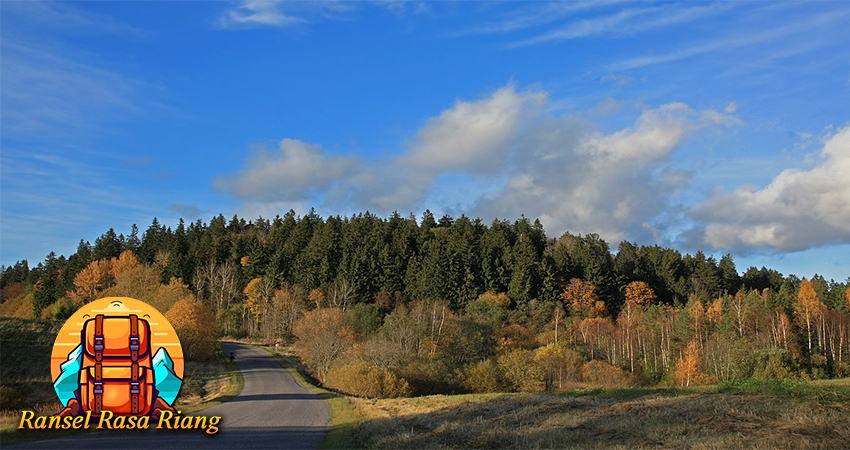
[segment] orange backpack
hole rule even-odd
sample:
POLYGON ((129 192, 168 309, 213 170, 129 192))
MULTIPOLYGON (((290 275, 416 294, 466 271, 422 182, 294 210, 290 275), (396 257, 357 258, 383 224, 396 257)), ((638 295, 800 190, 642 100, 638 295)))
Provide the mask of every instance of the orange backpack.
POLYGON ((150 348, 150 328, 148 322, 132 314, 128 316, 106 316, 99 314, 94 319, 86 320, 81 334, 83 353, 83 358, 79 380, 81 405, 83 411, 91 411, 93 415, 98 415, 105 410, 117 415, 135 416, 149 414, 153 397, 154 384, 150 348))

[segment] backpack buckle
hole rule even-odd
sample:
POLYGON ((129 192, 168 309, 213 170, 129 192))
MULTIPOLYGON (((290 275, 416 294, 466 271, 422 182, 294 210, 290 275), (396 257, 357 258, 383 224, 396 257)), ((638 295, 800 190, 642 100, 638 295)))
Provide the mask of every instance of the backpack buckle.
POLYGON ((105 348, 104 347, 103 343, 104 339, 103 337, 96 337, 94 338, 95 342, 94 347, 95 351, 101 351, 105 348))
POLYGON ((138 382, 132 382, 130 383, 131 387, 131 391, 130 389, 131 394, 138 394, 140 393, 140 389, 139 387, 140 383, 138 382))
POLYGON ((104 383, 95 381, 93 384, 95 385, 95 387, 93 391, 96 394, 102 394, 103 392, 102 384, 104 383))

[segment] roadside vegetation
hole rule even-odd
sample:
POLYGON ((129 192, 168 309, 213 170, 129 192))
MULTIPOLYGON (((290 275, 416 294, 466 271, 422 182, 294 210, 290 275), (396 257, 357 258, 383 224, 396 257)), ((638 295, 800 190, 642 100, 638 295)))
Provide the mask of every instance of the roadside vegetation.
MULTIPOLYGON (((674 249, 621 241, 614 252, 597 234, 547 236, 539 222, 524 217, 515 221, 497 220, 487 225, 476 219, 432 216, 379 218, 369 213, 324 219, 312 211, 299 218, 291 211, 272 220, 214 217, 210 222, 180 223, 173 229, 154 220, 142 234, 135 225, 127 237, 110 229, 91 244, 83 240, 71 257, 52 254, 33 268, 24 260, 0 272, 0 316, 60 321, 85 303, 106 296, 131 296, 164 312, 197 361, 208 361, 220 338, 291 343, 279 358, 328 391, 324 394, 338 410, 351 404, 367 419, 383 407, 370 408, 367 402, 399 409, 443 394, 465 402, 422 413, 466 423, 460 416, 517 408, 516 419, 507 419, 506 431, 541 413, 532 426, 544 427, 505 440, 516 446, 542 445, 567 436, 542 432, 561 423, 544 415, 545 409, 573 408, 586 423, 607 423, 593 418, 623 408, 649 414, 679 407, 684 417, 716 409, 719 419, 695 418, 709 423, 698 430, 717 446, 725 446, 725 434, 712 435, 724 425, 744 433, 728 416, 751 426, 793 430, 792 418, 765 404, 763 410, 753 411, 763 399, 781 398, 787 408, 802 408, 814 427, 844 416, 842 407, 812 402, 805 389, 841 396, 841 380, 832 391, 812 382, 850 377, 850 280, 827 280, 817 274, 805 279, 763 267, 739 271, 730 254, 717 259, 702 252, 684 254, 674 249), (781 392, 763 392, 772 380, 785 380, 769 389, 787 389, 781 392)), ((410 439, 383 441, 368 431, 378 422, 366 419, 355 433, 371 446, 441 446, 440 432, 414 420, 407 429, 410 439)), ((638 446, 667 441, 677 430, 662 417, 653 434, 632 439, 624 430, 626 442, 638 446)), ((208 402, 218 389, 187 382, 187 401, 208 402)), ((37 398, 27 379, 17 379, 7 398, 37 398)), ((485 446, 503 437, 487 437, 483 421, 481 432, 467 444, 485 446)), ((819 433, 825 446, 844 439, 839 425, 834 433, 819 433)), ((195 374, 207 380, 214 369, 199 365, 195 374)), ((351 418, 333 429, 350 430, 351 418)), ((446 439, 460 432, 446 425, 446 439)), ((396 427, 396 419, 388 416, 387 429, 396 427)), ((576 434, 577 447, 590 441, 576 434)), ((591 426, 588 433, 609 436, 591 426)), ((623 414, 623 431, 632 416, 623 414)), ((673 440, 671 446, 696 444, 673 440)), ((795 437, 787 444, 808 442, 795 437)))

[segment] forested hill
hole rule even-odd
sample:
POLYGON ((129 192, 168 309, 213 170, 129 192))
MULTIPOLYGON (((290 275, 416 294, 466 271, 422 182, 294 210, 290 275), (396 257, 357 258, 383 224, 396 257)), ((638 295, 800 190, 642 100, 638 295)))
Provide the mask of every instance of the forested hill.
MULTIPOLYGON (((699 252, 693 255, 658 246, 639 246, 624 240, 613 254, 609 244, 594 234, 548 237, 538 220, 495 221, 488 225, 478 219, 443 217, 438 220, 427 210, 420 220, 395 214, 386 219, 367 213, 345 218, 335 216, 324 219, 313 212, 299 218, 292 210, 282 217, 250 221, 234 216, 229 222, 220 214, 207 224, 200 220, 186 225, 182 219, 175 229, 161 225, 156 218, 141 236, 135 224, 127 237, 110 229, 91 244, 83 240, 71 257, 51 255, 32 269, 25 260, 5 269, 0 280, 4 300, 33 285, 35 315, 74 288, 75 277, 94 261, 116 258, 128 249, 143 263, 159 268, 163 284, 177 277, 199 294, 208 288, 216 276, 229 278, 226 296, 235 301, 251 279, 262 278, 276 286, 297 285, 308 292, 318 287, 326 292, 343 289, 353 303, 398 300, 445 299, 457 310, 487 291, 507 294, 516 313, 532 314, 562 302, 560 296, 569 280, 576 278, 592 284, 611 315, 616 315, 624 301, 625 288, 631 281, 645 281, 663 304, 684 304, 694 296, 707 300, 742 291, 770 289, 777 303, 789 307, 796 298, 800 279, 766 268, 748 268, 741 276, 729 254, 718 261, 699 252)), ((824 303, 835 309, 846 310, 845 293, 848 285, 814 276, 811 281, 824 303)))

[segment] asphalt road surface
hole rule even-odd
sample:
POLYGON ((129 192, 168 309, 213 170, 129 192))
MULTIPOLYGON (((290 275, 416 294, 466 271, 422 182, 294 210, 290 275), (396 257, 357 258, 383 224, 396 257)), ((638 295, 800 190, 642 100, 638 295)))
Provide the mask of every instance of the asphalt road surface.
POLYGON ((15 449, 119 449, 123 450, 136 449, 315 449, 320 445, 331 417, 329 405, 323 399, 300 386, 289 372, 282 368, 276 360, 264 352, 248 346, 230 343, 222 343, 225 354, 233 351, 238 365, 244 377, 244 387, 241 393, 229 402, 207 409, 196 414, 200 416, 222 416, 218 433, 209 436, 203 429, 183 430, 156 430, 156 423, 151 423, 149 431, 101 430, 83 434, 11 446, 15 449))

